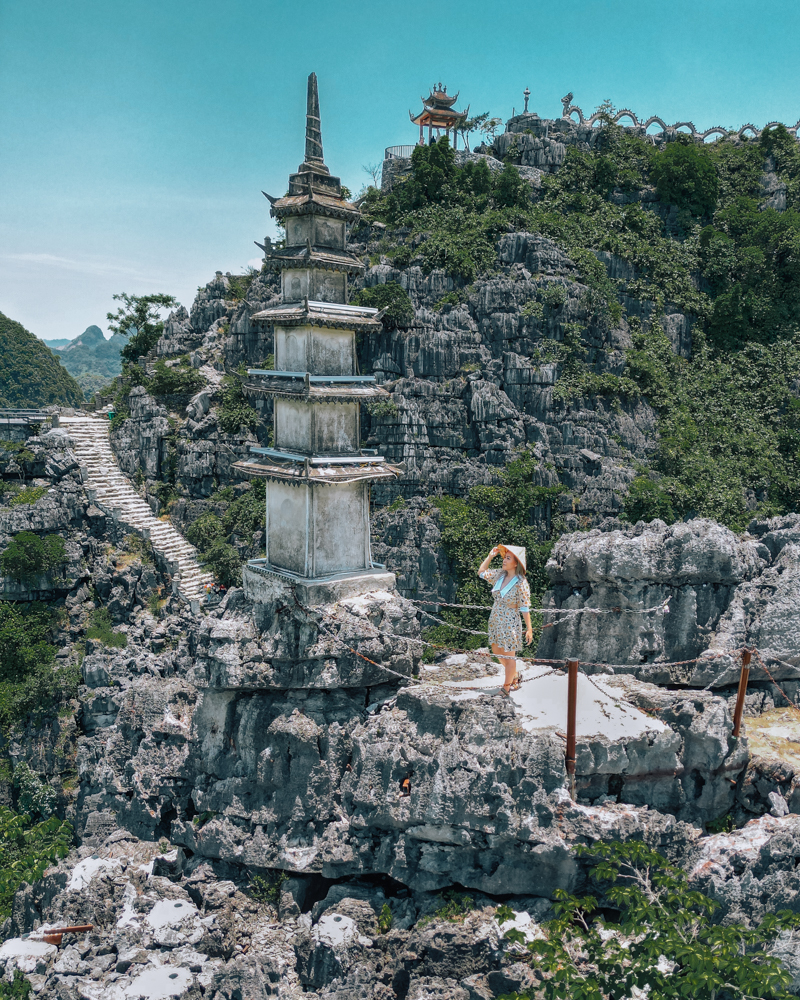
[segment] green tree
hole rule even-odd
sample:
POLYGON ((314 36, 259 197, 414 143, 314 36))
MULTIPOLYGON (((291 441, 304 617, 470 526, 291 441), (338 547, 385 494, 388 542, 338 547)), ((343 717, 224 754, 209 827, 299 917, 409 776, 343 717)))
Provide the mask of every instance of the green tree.
POLYGON ((56 649, 51 642, 52 616, 47 606, 39 602, 30 602, 19 604, 0 600, 0 681, 21 682, 41 664, 53 665, 56 649))
POLYGON ((50 712, 56 703, 75 695, 80 672, 73 666, 55 669, 56 648, 52 643, 52 614, 46 606, 37 602, 18 604, 0 601, 0 726, 6 735, 10 728, 24 721, 30 712, 50 712))
MULTIPOLYGON (((655 1000, 787 1000, 791 977, 766 950, 782 932, 800 925, 800 917, 787 911, 768 915, 752 930, 737 922, 722 926, 710 920, 718 904, 701 893, 691 890, 686 874, 642 842, 602 843, 577 847, 577 853, 591 860, 593 880, 604 898, 574 897, 561 890, 555 891, 557 918, 544 925, 544 938, 526 944, 534 963, 545 976, 536 993, 545 1000, 627 1000, 638 990, 655 1000)), ((515 929, 505 932, 508 940, 525 943, 524 935, 515 929)), ((502 923, 510 917, 506 907, 496 915, 502 923)), ((498 1000, 521 1000, 519 993, 498 1000)))
POLYGON ((190 365, 188 357, 181 359, 178 365, 168 366, 164 360, 160 359, 155 362, 153 375, 145 383, 147 389, 153 396, 176 395, 192 395, 202 389, 206 383, 205 377, 190 365))
POLYGON ((107 313, 108 329, 129 339, 120 352, 124 361, 135 362, 139 357, 148 353, 155 345, 163 332, 164 322, 161 316, 161 311, 174 308, 178 303, 173 296, 159 293, 142 296, 131 295, 122 293, 113 295, 113 299, 124 303, 115 313, 107 313))
POLYGON ((493 197, 499 208, 524 208, 530 201, 530 189, 527 183, 523 180, 515 166, 507 163, 502 171, 497 175, 493 189, 493 197))
POLYGON ((358 291, 351 300, 353 305, 382 309, 386 310, 383 319, 384 324, 388 329, 405 328, 413 323, 414 311, 410 297, 398 282, 391 281, 358 291))
POLYGON ((711 213, 716 206, 719 184, 715 167, 707 153, 696 145, 678 140, 667 145, 664 151, 654 156, 650 169, 651 177, 656 183, 658 195, 663 202, 686 209, 694 216, 705 216, 711 213))
POLYGON ((242 579, 242 560, 238 552, 234 547, 220 538, 201 554, 201 561, 213 574, 218 583, 226 587, 240 586, 242 579))
POLYGON ((16 534, 6 548, 0 555, 0 569, 4 575, 20 581, 30 581, 42 574, 59 568, 66 564, 67 558, 63 539, 56 535, 39 536, 29 531, 23 531, 16 534))
POLYGON ((0 806, 0 917, 10 916, 14 893, 24 883, 33 883, 40 879, 48 867, 55 861, 66 856, 73 841, 73 829, 70 823, 52 816, 42 822, 34 824, 28 814, 16 813, 9 808, 0 806))
POLYGON ((217 418, 220 428, 226 433, 234 434, 240 432, 242 428, 253 430, 257 427, 259 418, 257 413, 245 395, 240 380, 232 376, 225 376, 218 394, 220 400, 217 410, 217 418))

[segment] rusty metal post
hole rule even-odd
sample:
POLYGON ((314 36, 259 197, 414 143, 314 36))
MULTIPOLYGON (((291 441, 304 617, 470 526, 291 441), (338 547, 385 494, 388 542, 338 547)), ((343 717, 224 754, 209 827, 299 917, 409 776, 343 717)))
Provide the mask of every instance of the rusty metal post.
POLYGON ((742 665, 734 715, 733 736, 737 740, 739 736, 750 670, 749 665, 751 661, 751 651, 745 648, 742 653, 742 665))
POLYGON ((567 662, 568 672, 567 736, 566 751, 566 768, 570 783, 570 797, 575 798, 576 739, 576 710, 579 660, 571 660, 567 662))

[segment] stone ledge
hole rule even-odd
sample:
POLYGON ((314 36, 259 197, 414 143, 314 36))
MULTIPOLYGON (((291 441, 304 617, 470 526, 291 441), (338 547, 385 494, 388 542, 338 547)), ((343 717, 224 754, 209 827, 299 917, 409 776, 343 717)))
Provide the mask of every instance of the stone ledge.
POLYGON ((374 591, 394 591, 396 584, 395 574, 381 569, 365 570, 323 579, 301 578, 280 572, 255 559, 243 567, 243 587, 246 597, 257 603, 270 603, 281 597, 287 598, 292 590, 300 604, 306 607, 335 603, 345 598, 358 596, 374 591))

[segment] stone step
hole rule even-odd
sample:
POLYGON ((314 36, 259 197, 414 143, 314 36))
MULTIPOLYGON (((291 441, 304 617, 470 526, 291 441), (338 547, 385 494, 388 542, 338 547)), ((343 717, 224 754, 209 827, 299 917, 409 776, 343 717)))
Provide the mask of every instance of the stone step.
POLYGON ((179 567, 180 574, 179 590, 185 599, 202 598, 206 586, 213 583, 213 575, 200 567, 197 550, 172 525, 157 518, 144 500, 119 468, 110 445, 109 421, 90 417, 63 417, 60 422, 74 442, 76 455, 88 478, 87 487, 95 490, 98 502, 109 508, 118 510, 123 519, 137 530, 148 531, 155 551, 179 567))

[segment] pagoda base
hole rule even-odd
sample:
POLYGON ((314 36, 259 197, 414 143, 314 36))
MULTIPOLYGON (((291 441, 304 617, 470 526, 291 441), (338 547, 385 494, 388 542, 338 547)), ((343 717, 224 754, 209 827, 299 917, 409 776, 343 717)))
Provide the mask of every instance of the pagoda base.
POLYGON ((246 597, 257 603, 270 603, 280 599, 287 599, 293 591, 300 604, 306 607, 335 603, 340 600, 370 592, 394 590, 396 585, 395 574, 379 568, 321 578, 303 578, 270 566, 265 560, 250 560, 243 568, 243 587, 246 597))

